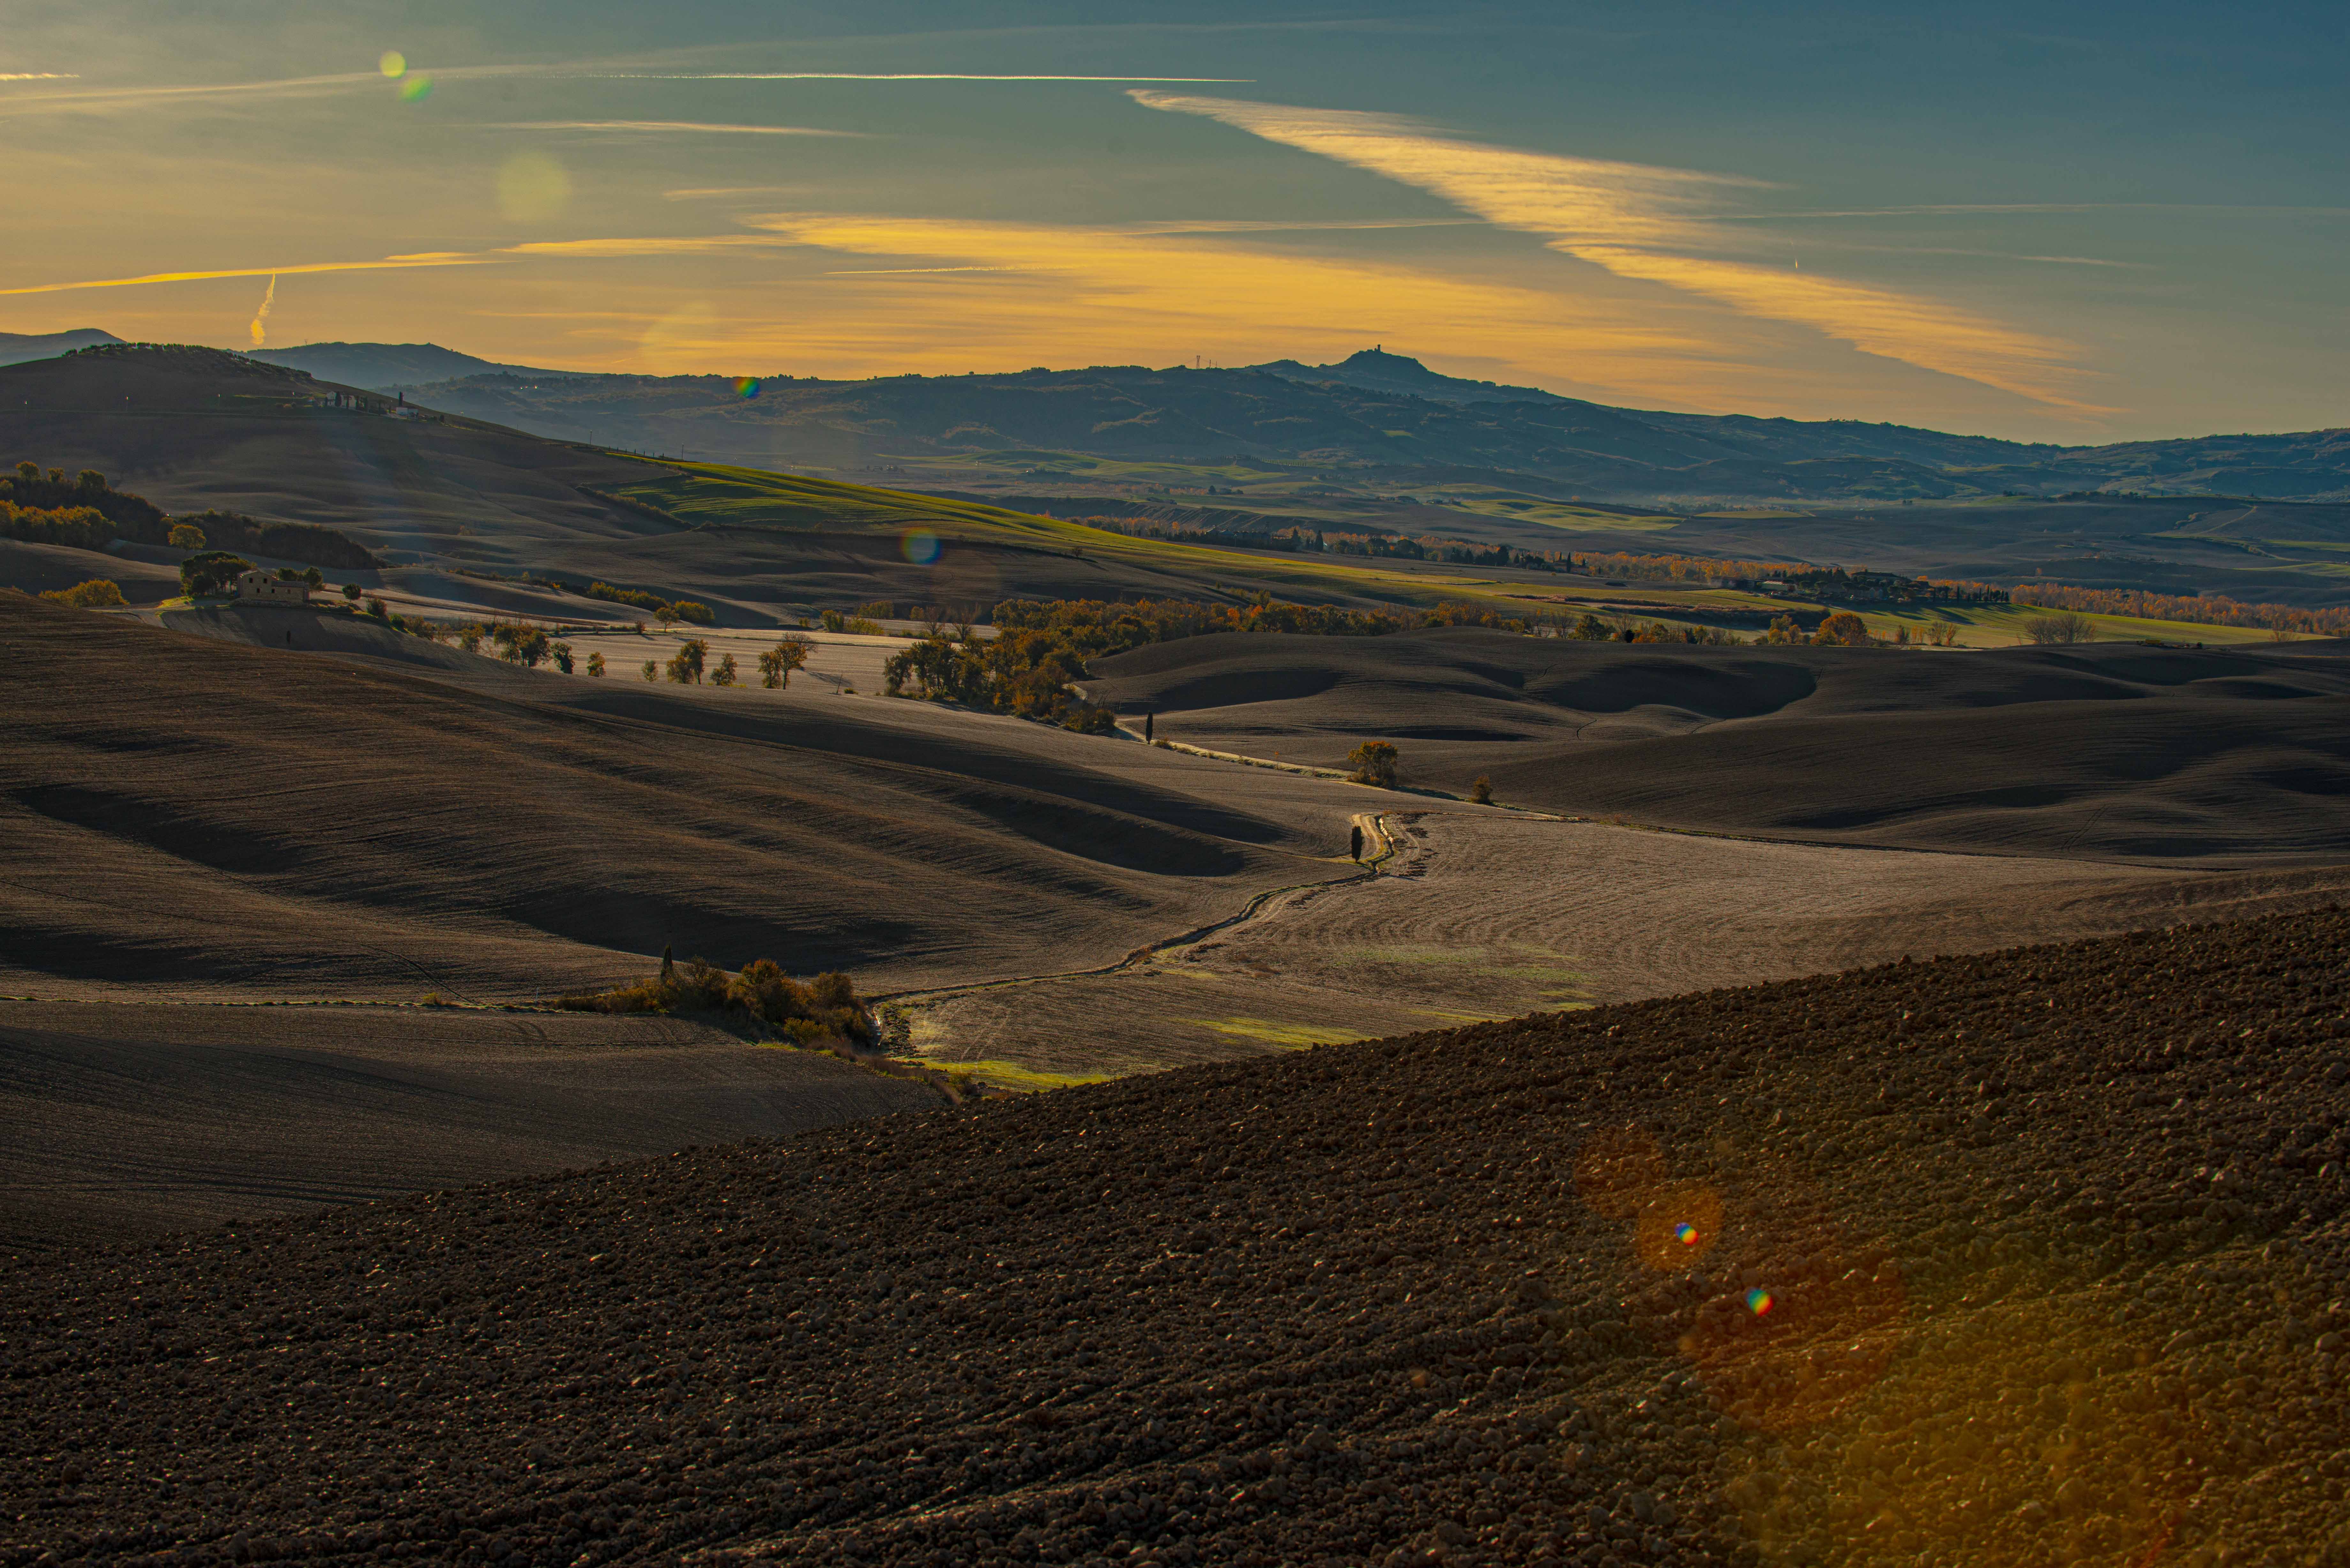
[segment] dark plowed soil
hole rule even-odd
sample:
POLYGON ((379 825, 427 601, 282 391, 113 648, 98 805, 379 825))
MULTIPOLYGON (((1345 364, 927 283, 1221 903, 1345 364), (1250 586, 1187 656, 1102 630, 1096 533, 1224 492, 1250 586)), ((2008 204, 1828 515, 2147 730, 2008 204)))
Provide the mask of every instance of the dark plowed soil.
POLYGON ((2241 863, 2350 855, 2350 642, 2201 649, 2104 644, 1978 651, 1773 647, 1718 648, 1533 639, 1461 628, 1374 639, 1226 635, 1157 645, 1097 663, 1089 695, 1128 712, 1153 711, 1159 735, 1288 761, 1334 766, 1362 739, 1387 738, 1401 749, 1403 783, 1462 791, 1482 773, 1502 803, 1713 831, 1965 851, 2241 863))
POLYGON ((678 1019, 400 1008, 165 1006, 61 1002, 0 1002, 0 1252, 128 1237, 666 1153, 681 1147, 766 1137, 937 1103, 933 1091, 818 1054, 764 1047, 678 1019))
POLYGON ((1211 1067, 569 1176, 285 1220, 18 1269, 0 1306, 0 1562, 668 1563, 768 1557, 805 1563, 2249 1563, 2344 1561, 2345 1506, 2345 995, 2350 917, 2332 911, 1781 983, 1211 1067))

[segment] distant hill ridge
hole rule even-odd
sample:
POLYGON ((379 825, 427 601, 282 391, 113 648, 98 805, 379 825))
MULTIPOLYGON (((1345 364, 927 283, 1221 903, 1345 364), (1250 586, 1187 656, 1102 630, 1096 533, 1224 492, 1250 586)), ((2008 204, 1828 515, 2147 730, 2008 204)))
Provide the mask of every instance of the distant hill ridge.
POLYGON ((36 335, 0 333, 0 366, 51 358, 83 348, 124 341, 111 334, 97 328, 79 328, 53 334, 36 335))
POLYGON ((374 391, 387 391, 418 385, 485 375, 519 375, 534 377, 572 377, 582 373, 497 363, 429 343, 394 344, 328 342, 253 351, 247 358, 308 372, 322 379, 374 391))
POLYGON ((1472 476, 1516 489, 1521 475, 1548 493, 1701 509, 1758 502, 1946 500, 2006 493, 2046 496, 2100 491, 2219 498, 2350 502, 2350 431, 2223 435, 2077 447, 2033 444, 1859 421, 1811 421, 1620 409, 1523 388, 1446 376, 1412 358, 1374 348, 1318 368, 1286 359, 1234 370, 1112 366, 965 376, 893 376, 842 380, 775 374, 744 398, 734 377, 587 373, 497 363, 433 345, 320 343, 246 357, 366 390, 405 389, 411 400, 550 438, 777 467, 837 468, 895 456, 1021 453, 1205 464, 1263 462, 1385 473, 1379 483, 1402 488, 1472 476))

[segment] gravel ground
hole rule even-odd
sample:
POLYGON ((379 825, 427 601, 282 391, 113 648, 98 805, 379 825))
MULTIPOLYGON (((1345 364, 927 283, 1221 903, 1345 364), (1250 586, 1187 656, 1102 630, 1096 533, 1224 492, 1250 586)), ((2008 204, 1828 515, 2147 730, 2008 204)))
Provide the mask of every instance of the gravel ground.
POLYGON ((2350 1562, 2345 1417, 2347 915, 2330 911, 1873 970, 1188 1069, 1145 1078, 85 1254, 19 1270, 0 1309, 0 1562, 1059 1563, 2337 1563, 2350 1562))

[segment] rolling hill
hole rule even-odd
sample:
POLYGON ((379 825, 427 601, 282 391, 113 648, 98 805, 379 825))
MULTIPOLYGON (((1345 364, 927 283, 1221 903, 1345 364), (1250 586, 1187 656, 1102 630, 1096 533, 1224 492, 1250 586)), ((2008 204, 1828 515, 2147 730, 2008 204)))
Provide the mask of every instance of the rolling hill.
POLYGON ((1522 639, 1464 628, 1361 639, 1219 636, 1157 645, 1097 662, 1089 694, 1122 711, 1155 712, 1158 733, 1213 748, 1332 767, 1361 739, 1386 738, 1402 749, 1406 780, 1460 791, 1484 774, 1503 803, 1692 830, 1978 852, 2248 864, 2350 857, 2350 643, 2199 649, 2106 644, 1940 655, 1886 649, 1712 648, 1522 639))
POLYGON ((69 472, 88 466, 174 514, 213 508, 336 527, 386 559, 387 572, 360 580, 472 595, 491 608, 504 578, 585 585, 597 579, 711 604, 727 624, 765 624, 873 599, 982 607, 1011 597, 1245 597, 1258 591, 1347 603, 1432 603, 1443 589, 1343 565, 1130 539, 981 503, 748 470, 655 462, 407 405, 244 357, 202 348, 121 346, 0 369, 0 445, 69 472))
POLYGON ((15 1263, 0 1314, 12 1416, 0 1436, 0 1552, 13 1561, 486 1562, 515 1564, 1291 1564, 1916 1563, 2328 1563, 2350 1549, 2340 1497, 2345 1299, 2344 991, 2350 924, 2339 911, 1939 961, 1404 1037, 883 1121, 15 1263))
POLYGON ((82 348, 122 342, 109 332, 94 328, 82 328, 50 334, 18 334, 0 333, 0 366, 56 357, 82 348))
POLYGON ((1050 953, 1078 968, 1245 900, 1255 888, 1309 877, 1343 842, 1344 820, 1268 774, 1256 796, 1226 793, 1213 766, 1132 777, 1144 750, 976 714, 936 722, 921 706, 527 674, 469 655, 428 680, 409 668, 317 657, 302 646, 306 611, 276 610, 297 650, 193 638, 0 595, 0 657, 12 672, 12 742, 0 764, 0 983, 48 994, 234 996, 539 997, 640 973, 668 946, 733 967, 770 955, 801 974, 842 968, 879 985, 1025 970, 1050 953))
POLYGON ((382 392, 426 383, 487 375, 506 375, 533 378, 561 378, 579 373, 496 363, 427 343, 393 345, 331 342, 251 351, 246 358, 304 371, 322 380, 382 392))
POLYGON ((1412 359, 1373 350, 1323 368, 1286 361, 1235 371, 1112 367, 940 378, 900 376, 847 382, 771 376, 746 400, 733 378, 608 376, 557 382, 474 377, 419 389, 431 405, 569 440, 596 434, 615 444, 764 467, 847 469, 895 459, 997 460, 1033 471, 1055 467, 1059 454, 1206 467, 1261 465, 1390 488, 1438 483, 1446 476, 1506 476, 1600 499, 1717 504, 1743 499, 1847 502, 1950 499, 2019 491, 2035 495, 2095 490, 2350 501, 2350 435, 2341 431, 2198 438, 2085 447, 2037 445, 1854 421, 1811 421, 1627 410, 1438 375, 1412 359))

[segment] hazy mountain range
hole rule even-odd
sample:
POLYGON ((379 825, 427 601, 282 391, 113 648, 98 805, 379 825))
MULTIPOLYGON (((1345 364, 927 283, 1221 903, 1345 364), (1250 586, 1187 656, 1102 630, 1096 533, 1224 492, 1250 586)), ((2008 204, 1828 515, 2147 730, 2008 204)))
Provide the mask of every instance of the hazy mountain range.
MULTIPOLYGON (((1450 377, 1376 348, 1320 367, 1286 359, 1233 370, 1131 367, 840 380, 778 376, 763 379, 748 397, 736 377, 589 374, 493 362, 431 344, 326 343, 260 351, 252 358, 549 437, 765 467, 839 472, 885 467, 893 460, 969 460, 1027 482, 1081 481, 1074 457, 1118 462, 1273 470, 1362 491, 1473 480, 1542 493, 1683 507, 1774 501, 1955 500, 1979 494, 2054 495, 2085 491, 2333 501, 2350 499, 2350 431, 2232 435, 2076 447, 2026 443, 1857 421, 1809 421, 1618 409, 1531 389, 1450 377)), ((87 328, 46 338, 0 339, 0 354, 21 360, 112 337, 87 328)))

